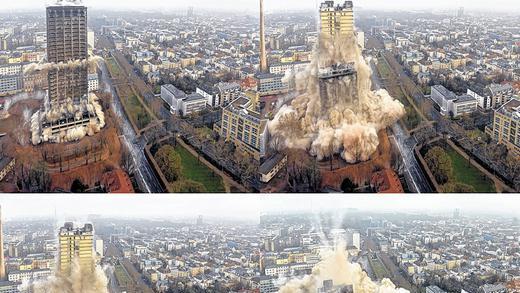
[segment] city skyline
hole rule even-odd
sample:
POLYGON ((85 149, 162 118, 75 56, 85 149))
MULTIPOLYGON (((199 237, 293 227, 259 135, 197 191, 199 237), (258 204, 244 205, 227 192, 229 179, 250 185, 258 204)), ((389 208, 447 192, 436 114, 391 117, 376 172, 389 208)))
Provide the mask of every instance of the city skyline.
POLYGON ((146 196, 137 195, 130 198, 117 196, 109 197, 94 197, 50 196, 42 198, 37 196, 26 196, 27 204, 20 206, 17 202, 21 197, 6 196, 0 199, 4 219, 37 218, 55 217, 58 222, 63 222, 71 220, 81 223, 89 222, 88 216, 94 215, 106 217, 127 218, 145 218, 169 220, 176 219, 194 219, 200 215, 204 215, 204 219, 257 221, 263 214, 304 213, 341 212, 349 210, 355 210, 365 212, 401 212, 415 214, 452 214, 455 209, 459 209, 462 214, 485 215, 502 215, 508 217, 520 217, 520 200, 514 196, 502 196, 500 206, 495 205, 496 199, 485 196, 424 196, 420 197, 412 196, 388 196, 377 198, 370 196, 358 196, 351 198, 347 201, 341 200, 343 196, 307 196, 305 201, 301 201, 301 197, 294 195, 279 197, 273 197, 266 201, 265 196, 246 195, 231 195, 223 197, 217 197, 210 195, 193 195, 188 198, 174 198, 165 195, 154 196, 153 200, 146 196))
MULTIPOLYGON (((183 11, 176 11, 184 14, 189 7, 206 11, 245 11, 247 13, 255 13, 258 9, 258 1, 252 0, 240 1, 240 3, 230 0, 224 0, 217 3, 205 0, 197 0, 193 1, 181 0, 172 1, 165 4, 165 1, 153 0, 144 2, 140 1, 119 1, 83 0, 83 4, 89 8, 118 10, 139 9, 143 9, 153 11, 173 12, 178 9, 183 11)), ((485 1, 458 0, 454 1, 443 0, 437 1, 433 4, 408 0, 402 0, 389 2, 382 0, 358 0, 353 3, 358 9, 369 10, 396 10, 433 9, 437 10, 450 9, 454 9, 454 11, 460 7, 465 7, 465 11, 488 11, 511 12, 520 11, 520 3, 513 0, 498 0, 493 3, 493 7, 489 7, 485 1)), ((316 0, 299 1, 295 0, 284 1, 281 3, 274 0, 265 0, 266 12, 291 10, 295 11, 302 10, 315 10, 319 5, 320 1, 316 0)), ((9 10, 23 9, 26 10, 39 10, 56 2, 53 0, 21 0, 19 1, 6 3, 2 9, 9 10)))

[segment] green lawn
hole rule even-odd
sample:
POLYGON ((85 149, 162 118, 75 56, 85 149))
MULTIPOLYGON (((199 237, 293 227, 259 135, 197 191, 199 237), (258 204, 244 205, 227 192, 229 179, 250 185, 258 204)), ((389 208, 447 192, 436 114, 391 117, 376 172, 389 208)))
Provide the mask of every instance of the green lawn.
POLYGON ((131 118, 135 123, 138 128, 141 129, 145 128, 151 121, 151 117, 150 116, 139 100, 137 96, 133 95, 132 95, 126 99, 122 99, 125 104, 125 105, 129 112, 131 118))
POLYGON ((403 91, 400 86, 397 86, 397 76, 393 72, 389 66, 383 58, 378 58, 377 67, 379 74, 380 78, 394 80, 396 81, 395 85, 391 82, 387 89, 390 95, 394 98, 398 100, 405 106, 406 112, 405 116, 402 119, 407 129, 411 130, 415 128, 420 124, 422 119, 415 109, 410 103, 406 95, 403 91))
POLYGON ((181 158, 181 162, 183 170, 182 173, 185 178, 203 184, 207 191, 208 192, 225 192, 225 190, 222 179, 219 175, 216 174, 205 165, 201 162, 199 162, 195 156, 194 156, 183 147, 178 144, 175 148, 181 158))
POLYGON ((106 62, 108 68, 112 78, 120 78, 122 74, 122 73, 119 66, 113 58, 108 58, 106 62))
POLYGON ((388 278, 391 276, 390 275, 382 263, 377 259, 372 259, 369 255, 369 263, 371 267, 373 272, 378 280, 382 280, 384 278, 388 278))
POLYGON ((386 62, 383 58, 378 58, 377 67, 380 74, 381 78, 386 79, 393 77, 393 74, 390 68, 386 62))
POLYGON ((493 183, 488 177, 473 166, 468 164, 468 160, 465 159, 454 150, 450 147, 446 150, 451 159, 453 168, 454 177, 454 181, 472 186, 475 188, 475 192, 484 193, 492 193, 496 192, 495 187, 493 183))
POLYGON ((124 269, 120 264, 118 264, 115 266, 114 273, 116 278, 119 285, 123 287, 126 287, 132 283, 132 282, 126 271, 124 269))

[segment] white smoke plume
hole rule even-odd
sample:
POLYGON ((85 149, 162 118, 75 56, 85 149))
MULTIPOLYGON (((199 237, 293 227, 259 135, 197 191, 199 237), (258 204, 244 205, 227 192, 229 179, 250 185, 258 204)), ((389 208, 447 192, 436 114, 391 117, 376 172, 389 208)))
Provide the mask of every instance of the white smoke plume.
POLYGON ((348 162, 366 161, 376 150, 379 144, 378 131, 387 127, 394 123, 405 114, 404 105, 391 97, 386 90, 371 91, 371 71, 358 46, 354 34, 346 37, 321 37, 320 46, 315 49, 312 61, 305 71, 285 76, 286 81, 293 80, 298 95, 289 102, 281 105, 273 120, 269 122, 268 128, 272 137, 280 139, 282 146, 288 148, 309 150, 311 154, 320 159, 339 153, 348 162), (332 83, 328 82, 326 89, 326 97, 320 96, 319 75, 319 68, 352 63, 358 77, 346 76, 332 83))
POLYGON ((9 111, 12 106, 21 101, 32 99, 40 100, 44 99, 45 95, 45 91, 37 91, 39 92, 31 93, 23 93, 17 94, 7 98, 5 101, 4 105, 4 109, 0 112, 0 119, 4 119, 9 117, 9 111))
POLYGON ((77 260, 74 260, 70 274, 65 274, 59 273, 45 281, 39 282, 32 285, 32 292, 37 293, 108 293, 108 280, 102 268, 96 265, 93 270, 83 269, 82 268, 77 260))
POLYGON ((49 109, 43 112, 39 111, 32 115, 31 120, 31 127, 32 135, 31 140, 34 145, 44 142, 52 141, 57 143, 78 141, 86 136, 92 136, 99 132, 106 124, 103 110, 98 98, 94 93, 90 93, 86 99, 82 99, 78 102, 74 102, 70 99, 62 101, 51 102, 49 109), (65 130, 53 135, 48 131, 42 130, 40 126, 42 121, 55 124, 61 119, 68 118, 74 118, 76 122, 82 119, 86 113, 90 117, 94 117, 97 119, 90 119, 89 124, 78 126, 65 130))
POLYGON ((56 63, 32 63, 24 67, 24 75, 31 74, 38 71, 43 71, 45 75, 49 71, 55 69, 59 70, 70 69, 87 66, 92 71, 99 67, 99 64, 105 60, 99 56, 92 56, 87 59, 56 63))

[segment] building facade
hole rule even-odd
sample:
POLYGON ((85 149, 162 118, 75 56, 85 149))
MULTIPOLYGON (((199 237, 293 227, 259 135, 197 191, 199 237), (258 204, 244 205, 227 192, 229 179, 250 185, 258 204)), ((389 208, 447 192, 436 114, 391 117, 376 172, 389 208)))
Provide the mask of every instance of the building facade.
POLYGON ((75 227, 72 222, 68 222, 59 230, 59 271, 66 274, 70 273, 74 261, 77 261, 82 271, 92 271, 94 267, 94 257, 93 253, 94 249, 94 245, 93 241, 94 235, 92 224, 85 224, 83 228, 75 227))
POLYGON ((510 151, 514 152, 517 157, 520 157, 520 100, 516 99, 512 99, 494 112, 494 116, 492 129, 487 128, 486 131, 493 139, 499 143, 506 145, 510 151))
POLYGON ((99 78, 97 73, 93 73, 88 75, 88 91, 91 92, 99 90, 99 78))
POLYGON ((202 110, 206 108, 208 97, 196 92, 192 94, 188 95, 171 84, 161 86, 161 98, 169 105, 171 114, 176 115, 187 116, 193 114, 202 110))
POLYGON ((320 22, 321 24, 320 31, 323 35, 330 36, 334 36, 337 34, 343 36, 354 33, 354 20, 353 5, 352 1, 346 1, 342 4, 335 5, 335 1, 326 1, 321 4, 320 9, 320 22))
MULTIPOLYGON (((72 5, 70 6, 51 6, 47 7, 47 57, 49 62, 57 64, 59 63, 78 62, 85 61, 88 57, 87 40, 87 10, 86 6, 72 5)), ((50 100, 59 100, 79 98, 88 94, 88 71, 87 64, 77 64, 58 69, 54 68, 49 71, 48 79, 50 100)))
POLYGON ((217 130, 222 138, 223 137, 234 142, 237 147, 243 151, 248 153, 258 160, 265 156, 266 147, 267 125, 267 119, 263 119, 260 113, 255 110, 255 102, 247 96, 242 96, 223 108, 222 121, 217 130))
POLYGON ((461 115, 470 113, 476 110, 478 105, 478 101, 473 96, 466 94, 458 96, 454 93, 448 90, 442 85, 436 85, 431 87, 431 97, 434 102, 440 107, 440 113, 445 116, 457 117, 461 115))
POLYGON ((284 80, 284 74, 273 74, 267 73, 265 74, 260 74, 256 75, 258 87, 258 92, 261 96, 274 95, 286 93, 289 91, 289 83, 284 80))

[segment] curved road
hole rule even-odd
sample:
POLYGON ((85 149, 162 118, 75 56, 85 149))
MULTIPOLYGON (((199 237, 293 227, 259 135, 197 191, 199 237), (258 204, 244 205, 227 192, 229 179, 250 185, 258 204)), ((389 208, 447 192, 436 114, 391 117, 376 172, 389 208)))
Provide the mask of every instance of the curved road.
POLYGON ((120 98, 114 89, 111 79, 109 78, 108 71, 104 63, 100 66, 102 73, 101 78, 103 83, 105 84, 105 90, 111 93, 113 97, 112 102, 112 107, 114 112, 117 116, 121 117, 122 125, 119 125, 123 134, 122 136, 124 142, 131 154, 134 165, 137 181, 141 190, 147 193, 160 193, 164 192, 157 178, 144 153, 143 143, 139 140, 130 123, 127 116, 124 111, 121 104, 120 98))

